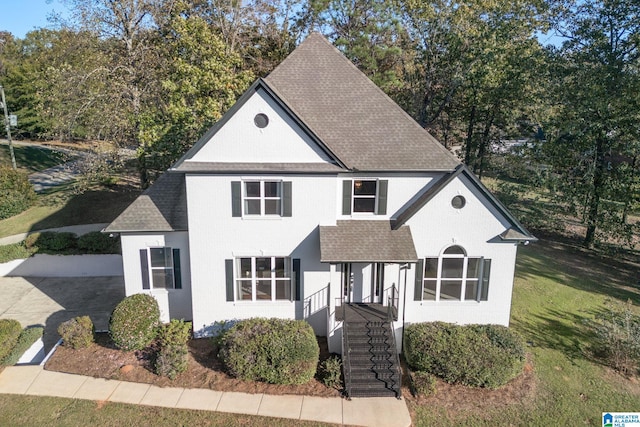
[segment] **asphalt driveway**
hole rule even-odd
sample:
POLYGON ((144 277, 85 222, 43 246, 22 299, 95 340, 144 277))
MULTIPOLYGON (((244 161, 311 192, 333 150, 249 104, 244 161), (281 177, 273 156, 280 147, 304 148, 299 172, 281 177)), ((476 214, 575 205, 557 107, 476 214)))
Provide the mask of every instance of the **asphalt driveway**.
POLYGON ((117 303, 124 298, 124 277, 116 276, 114 277, 0 277, 0 318, 10 318, 18 320, 25 327, 32 325, 42 325, 46 328, 43 339, 45 346, 45 351, 49 351, 59 339, 57 328, 60 323, 77 316, 89 315, 94 323, 96 330, 107 330, 110 315, 117 303))

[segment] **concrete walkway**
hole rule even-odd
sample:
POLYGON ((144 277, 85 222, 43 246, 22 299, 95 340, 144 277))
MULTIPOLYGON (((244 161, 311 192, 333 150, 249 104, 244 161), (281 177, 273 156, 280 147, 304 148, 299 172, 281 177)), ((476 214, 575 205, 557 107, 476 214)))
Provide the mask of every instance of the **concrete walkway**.
POLYGON ((205 389, 163 388, 152 385, 89 377, 43 370, 42 366, 14 366, 5 368, 0 375, 0 393, 39 396, 48 396, 114 402, 171 408, 212 411, 304 420, 335 424, 379 427, 410 427, 411 420, 405 401, 393 398, 360 398, 349 401, 341 398, 326 398, 309 396, 253 394, 233 392, 223 392, 205 389))

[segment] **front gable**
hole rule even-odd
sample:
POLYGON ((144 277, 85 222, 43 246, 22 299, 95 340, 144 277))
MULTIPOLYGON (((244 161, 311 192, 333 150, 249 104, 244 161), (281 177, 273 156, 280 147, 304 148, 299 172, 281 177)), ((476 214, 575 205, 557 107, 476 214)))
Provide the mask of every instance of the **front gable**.
POLYGON ((270 90, 262 80, 258 80, 237 103, 173 168, 187 170, 191 165, 207 163, 230 164, 326 164, 334 165, 338 163, 335 158, 304 126, 270 90))

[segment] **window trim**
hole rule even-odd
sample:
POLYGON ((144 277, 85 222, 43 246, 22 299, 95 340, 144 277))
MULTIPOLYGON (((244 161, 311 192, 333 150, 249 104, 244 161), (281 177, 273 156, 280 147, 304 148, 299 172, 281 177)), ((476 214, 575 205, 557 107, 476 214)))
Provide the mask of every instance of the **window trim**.
POLYGON ((241 196, 242 216, 247 218, 270 217, 279 217, 283 216, 283 202, 284 198, 283 191, 284 185, 281 179, 246 179, 241 181, 241 196), (258 214, 247 213, 246 204, 248 200, 258 200, 260 203, 260 213, 258 214), (259 183, 260 187, 260 196, 248 196, 246 187, 248 183, 259 183), (266 196, 266 192, 265 188, 266 183, 276 183, 278 196, 266 196), (270 200, 277 200, 278 209, 278 213, 266 213, 266 202, 270 200))
POLYGON ((361 177, 363 178, 354 178, 344 179, 342 187, 343 195, 342 215, 349 216, 359 216, 386 215, 387 207, 388 179, 361 177), (375 182, 375 195, 356 195, 356 182, 375 182), (374 199, 374 203, 373 210, 369 211, 355 211, 356 199, 374 199))
POLYGON ((416 294, 414 299, 420 301, 438 302, 442 301, 461 302, 483 302, 488 301, 488 290, 490 282, 490 277, 491 259, 475 256, 469 256, 466 250, 461 245, 451 245, 444 249, 438 257, 424 257, 415 265, 422 270, 416 272, 416 282, 420 281, 420 283, 416 283, 416 294), (460 277, 445 277, 443 267, 446 260, 455 260, 458 259, 463 260, 460 277), (459 282, 460 292, 457 298, 442 298, 442 287, 443 283, 448 281, 455 282, 459 282), (426 270, 430 260, 436 263, 436 272, 435 277, 427 277, 426 270), (427 299, 424 297, 427 283, 432 283, 431 289, 435 283, 435 290, 433 293, 433 299, 427 299), (477 274, 468 278, 470 260, 477 260, 477 274), (466 298, 468 284, 475 284, 476 288, 474 294, 474 298, 466 298), (463 253, 447 253, 447 251, 456 248, 461 249, 463 253))
POLYGON ((182 289, 181 265, 180 256, 180 249, 169 246, 151 246, 140 250, 140 255, 142 278, 142 286, 143 290, 169 290, 182 289), (164 286, 154 286, 154 271, 160 271, 162 270, 171 272, 172 283, 170 287, 164 286), (152 261, 151 254, 154 249, 162 249, 169 252, 169 256, 164 256, 165 266, 153 266, 152 261), (170 266, 165 263, 168 259, 170 266))
POLYGON ((232 268, 233 272, 233 293, 235 302, 245 302, 249 303, 262 302, 291 302, 295 301, 297 290, 297 283, 294 265, 295 260, 290 257, 284 256, 238 256, 232 259, 233 264, 232 268), (259 258, 270 258, 270 276, 267 278, 257 276, 256 263, 259 258), (270 281, 271 299, 261 299, 257 298, 258 288, 258 281, 270 281), (281 299, 277 299, 278 281, 289 281, 289 298, 281 299), (249 259, 251 263, 251 275, 247 278, 241 277, 240 265, 241 259, 249 259), (251 285, 251 299, 242 299, 241 282, 249 282, 251 285), (281 277, 276 276, 276 259, 283 259, 285 264, 285 276, 281 277))

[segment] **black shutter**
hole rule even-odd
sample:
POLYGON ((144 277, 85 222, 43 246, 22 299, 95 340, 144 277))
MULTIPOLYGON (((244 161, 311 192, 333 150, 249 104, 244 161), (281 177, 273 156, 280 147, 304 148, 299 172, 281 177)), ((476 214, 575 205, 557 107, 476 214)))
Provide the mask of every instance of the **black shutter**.
POLYGON ((283 199, 283 204, 282 217, 292 217, 292 182, 287 181, 282 183, 283 199))
POLYGON ((343 180, 343 191, 342 214, 345 215, 351 215, 351 209, 352 187, 352 180, 343 180))
POLYGON ((414 301, 421 301, 423 296, 423 285, 424 263, 424 259, 419 259, 416 264, 415 280, 414 289, 414 301))
POLYGON ((226 301, 234 301, 233 273, 233 259, 226 259, 225 262, 226 287, 226 301))
POLYGON ((387 211, 387 200, 388 180, 378 180, 378 203, 376 215, 386 215, 387 211))
POLYGON ((150 289, 149 271, 149 267, 147 253, 147 249, 142 249, 139 251, 140 257, 140 261, 142 277, 142 289, 150 289))
POLYGON ((293 264, 293 269, 295 285, 295 293, 294 300, 296 301, 300 301, 301 297, 301 276, 300 259, 294 259, 292 260, 293 264))
POLYGON ((174 289, 182 289, 181 275, 180 252, 180 250, 176 248, 172 249, 173 258, 174 280, 174 289))
POLYGON ((488 301, 488 296, 489 284, 491 264, 491 259, 484 259, 483 262, 482 273, 482 277, 479 278, 480 287, 481 287, 479 299, 481 301, 488 301))
POLYGON ((241 186, 241 181, 231 181, 232 199, 232 217, 242 217, 242 209, 241 186))

